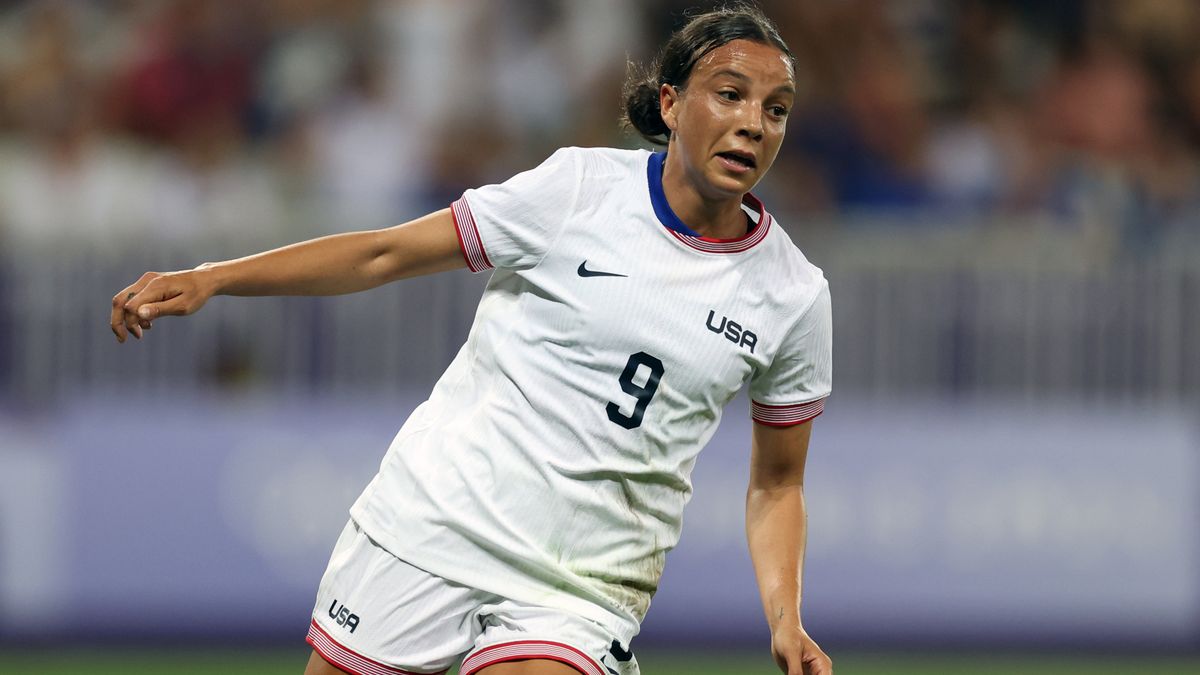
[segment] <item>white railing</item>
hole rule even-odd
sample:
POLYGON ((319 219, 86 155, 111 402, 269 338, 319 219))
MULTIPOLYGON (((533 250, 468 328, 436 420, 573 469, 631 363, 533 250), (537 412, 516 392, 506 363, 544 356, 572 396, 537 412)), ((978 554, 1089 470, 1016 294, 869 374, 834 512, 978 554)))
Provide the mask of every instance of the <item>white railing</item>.
MULTIPOLYGON (((840 391, 884 395, 948 395, 1003 394, 1032 399, 1066 397, 1094 401, 1190 401, 1200 396, 1200 246, 1182 239, 1132 257, 1083 237, 1034 228, 916 228, 878 225, 794 228, 791 235, 830 278, 835 312, 835 385, 840 391)), ((76 391, 116 387, 155 391, 179 387, 261 387, 295 393, 391 388, 399 384, 427 386, 438 376, 465 339, 485 277, 460 272, 406 281, 359 295, 334 298, 217 298, 194 318, 161 320, 142 343, 117 346, 107 327, 110 296, 146 269, 173 269, 254 251, 276 242, 253 241, 94 246, 63 241, 35 246, 0 245, 0 398, 18 403, 52 401, 76 391)))

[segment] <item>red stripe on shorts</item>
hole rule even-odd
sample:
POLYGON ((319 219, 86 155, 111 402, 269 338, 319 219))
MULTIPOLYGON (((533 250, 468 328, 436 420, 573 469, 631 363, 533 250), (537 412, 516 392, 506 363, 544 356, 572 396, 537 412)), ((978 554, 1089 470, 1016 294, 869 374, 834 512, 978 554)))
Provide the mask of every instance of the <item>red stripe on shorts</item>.
POLYGON ((356 653, 337 642, 312 619, 306 640, 320 656, 333 665, 353 675, 443 675, 447 670, 423 674, 392 667, 356 653))
POLYGON ((488 646, 473 653, 464 660, 459 675, 473 675, 483 668, 499 663, 518 660, 540 659, 551 660, 569 665, 585 675, 606 675, 599 664, 580 650, 569 645, 557 642, 528 640, 502 643, 488 646))

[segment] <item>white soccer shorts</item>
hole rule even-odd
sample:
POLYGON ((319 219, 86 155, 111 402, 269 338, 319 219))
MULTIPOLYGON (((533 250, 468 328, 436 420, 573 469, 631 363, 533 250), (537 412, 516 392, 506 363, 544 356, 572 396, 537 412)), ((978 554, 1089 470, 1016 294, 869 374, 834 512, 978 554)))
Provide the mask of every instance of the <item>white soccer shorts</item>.
POLYGON ((598 624, 568 612, 526 604, 460 585, 411 566, 378 546, 351 520, 340 535, 319 588, 307 641, 325 660, 350 673, 366 675, 427 675, 444 673, 461 659, 460 675, 471 675, 488 666, 502 662, 526 659, 547 659, 567 664, 585 675, 640 675, 636 659, 598 624))

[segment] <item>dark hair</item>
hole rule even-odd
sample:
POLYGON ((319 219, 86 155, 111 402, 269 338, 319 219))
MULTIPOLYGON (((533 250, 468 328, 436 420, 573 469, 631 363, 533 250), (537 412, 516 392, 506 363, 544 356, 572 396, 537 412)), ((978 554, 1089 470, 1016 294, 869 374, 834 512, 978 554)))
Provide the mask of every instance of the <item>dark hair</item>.
POLYGON ((623 90, 624 106, 621 123, 636 130, 651 143, 665 145, 671 133, 661 116, 659 91, 664 83, 681 89, 689 78, 696 63, 709 52, 735 40, 744 39, 775 47, 792 59, 793 55, 773 24, 757 7, 741 3, 732 6, 720 8, 694 16, 680 29, 673 33, 656 58, 647 68, 642 68, 631 62, 623 90))

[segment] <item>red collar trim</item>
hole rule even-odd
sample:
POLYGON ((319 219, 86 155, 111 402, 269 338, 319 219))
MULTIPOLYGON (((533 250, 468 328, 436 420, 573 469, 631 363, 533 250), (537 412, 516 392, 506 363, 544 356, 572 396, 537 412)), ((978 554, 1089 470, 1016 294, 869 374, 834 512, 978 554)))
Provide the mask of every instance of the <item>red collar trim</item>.
POLYGON ((691 247, 706 253, 737 253, 746 251, 765 239, 773 220, 764 207, 761 201, 752 194, 748 193, 743 197, 743 204, 748 206, 759 214, 759 219, 753 228, 743 236, 731 239, 725 239, 688 235, 669 228, 665 228, 672 236, 691 247))
POLYGON ((742 204, 748 206, 760 216, 753 228, 741 237, 730 239, 721 239, 701 236, 681 221, 671 209, 662 186, 662 173, 666 156, 664 152, 650 154, 647 164, 647 179, 649 196, 656 216, 660 223, 672 236, 694 249, 709 253, 738 253, 749 249, 765 238, 770 227, 772 219, 759 199, 749 192, 743 196, 742 204))

